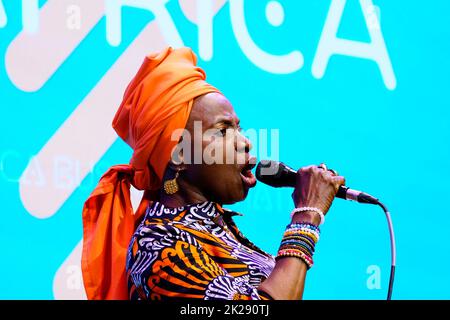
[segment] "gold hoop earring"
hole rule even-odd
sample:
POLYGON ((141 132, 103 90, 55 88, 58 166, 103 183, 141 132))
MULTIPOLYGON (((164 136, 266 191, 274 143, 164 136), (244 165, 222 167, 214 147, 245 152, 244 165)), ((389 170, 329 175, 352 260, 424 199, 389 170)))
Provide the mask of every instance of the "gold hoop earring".
POLYGON ((172 194, 176 194, 174 193, 178 192, 179 188, 178 184, 176 180, 177 179, 179 175, 179 171, 177 171, 175 176, 173 179, 167 180, 164 183, 164 191, 167 192, 165 193, 170 195, 172 194))

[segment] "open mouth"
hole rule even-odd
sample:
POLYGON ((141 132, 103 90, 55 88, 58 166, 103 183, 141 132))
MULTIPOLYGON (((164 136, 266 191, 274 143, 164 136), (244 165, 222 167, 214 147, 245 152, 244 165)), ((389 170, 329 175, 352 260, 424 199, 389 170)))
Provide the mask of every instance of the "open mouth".
POLYGON ((251 188, 255 186, 257 181, 256 182, 256 178, 251 171, 256 165, 256 158, 254 157, 250 157, 247 162, 242 168, 240 173, 243 183, 246 188, 251 188))

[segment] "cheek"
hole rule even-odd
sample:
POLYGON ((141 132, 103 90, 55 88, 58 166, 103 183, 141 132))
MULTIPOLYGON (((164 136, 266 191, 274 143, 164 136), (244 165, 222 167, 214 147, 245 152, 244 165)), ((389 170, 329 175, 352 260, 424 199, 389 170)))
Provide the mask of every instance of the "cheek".
POLYGON ((227 134, 226 137, 214 136, 206 136, 202 142, 202 159, 203 163, 208 164, 237 164, 236 140, 236 136, 232 134, 227 134))
MULTIPOLYGON (((208 141, 203 141, 202 148, 202 163, 207 165, 216 166, 220 166, 224 164, 233 163, 233 158, 228 156, 229 152, 230 145, 227 140, 221 137, 217 137, 212 140, 208 141)), ((222 171, 222 168, 212 168, 209 170, 214 171, 212 170, 222 171)))
POLYGON ((224 165, 227 169, 222 170, 220 176, 217 180, 220 185, 217 188, 219 192, 219 189, 223 200, 225 200, 229 203, 236 202, 245 199, 245 191, 243 186, 241 177, 239 173, 234 166, 230 165, 224 165))
POLYGON ((205 175, 203 178, 206 183, 205 187, 206 191, 211 193, 214 197, 219 198, 222 200, 228 199, 227 200, 239 201, 242 196, 244 192, 240 175, 236 170, 236 168, 232 165, 212 165, 207 167, 204 173, 205 175))
POLYGON ((211 185, 227 187, 236 183, 240 178, 236 171, 236 170, 233 166, 225 164, 212 164, 214 165, 205 166, 205 174, 204 178, 210 181, 211 185))
POLYGON ((224 156, 226 159, 230 159, 228 161, 228 163, 232 163, 235 164, 236 162, 236 136, 232 135, 229 135, 224 142, 223 146, 224 150, 224 156))

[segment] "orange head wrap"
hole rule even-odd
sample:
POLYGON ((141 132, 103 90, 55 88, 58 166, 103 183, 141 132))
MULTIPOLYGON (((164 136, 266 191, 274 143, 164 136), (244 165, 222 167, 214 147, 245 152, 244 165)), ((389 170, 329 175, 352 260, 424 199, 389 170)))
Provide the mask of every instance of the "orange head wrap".
POLYGON ((127 299, 126 260, 127 249, 133 233, 155 191, 161 189, 162 179, 167 165, 171 158, 171 154, 178 141, 177 137, 172 137, 173 130, 185 128, 193 103, 193 99, 201 95, 218 90, 205 82, 205 72, 196 65, 196 56, 189 48, 176 49, 168 48, 159 53, 147 56, 138 72, 126 89, 123 100, 113 121, 113 127, 117 133, 134 151, 130 164, 113 166, 102 177, 98 185, 85 203, 83 210, 83 241, 82 264, 83 279, 88 299, 127 299), (134 215, 130 198, 130 184, 140 190, 146 190, 140 205, 134 215))

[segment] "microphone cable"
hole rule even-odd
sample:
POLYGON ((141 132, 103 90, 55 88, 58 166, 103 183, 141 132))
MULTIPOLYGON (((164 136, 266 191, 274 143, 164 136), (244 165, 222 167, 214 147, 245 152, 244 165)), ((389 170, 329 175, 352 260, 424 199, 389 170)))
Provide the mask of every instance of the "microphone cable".
POLYGON ((395 236, 394 232, 393 225, 390 213, 388 209, 384 204, 379 201, 378 201, 377 205, 379 205, 383 210, 386 216, 388 224, 390 237, 391 255, 391 265, 388 290, 387 299, 387 300, 391 300, 394 282, 396 263, 396 251, 395 236))

